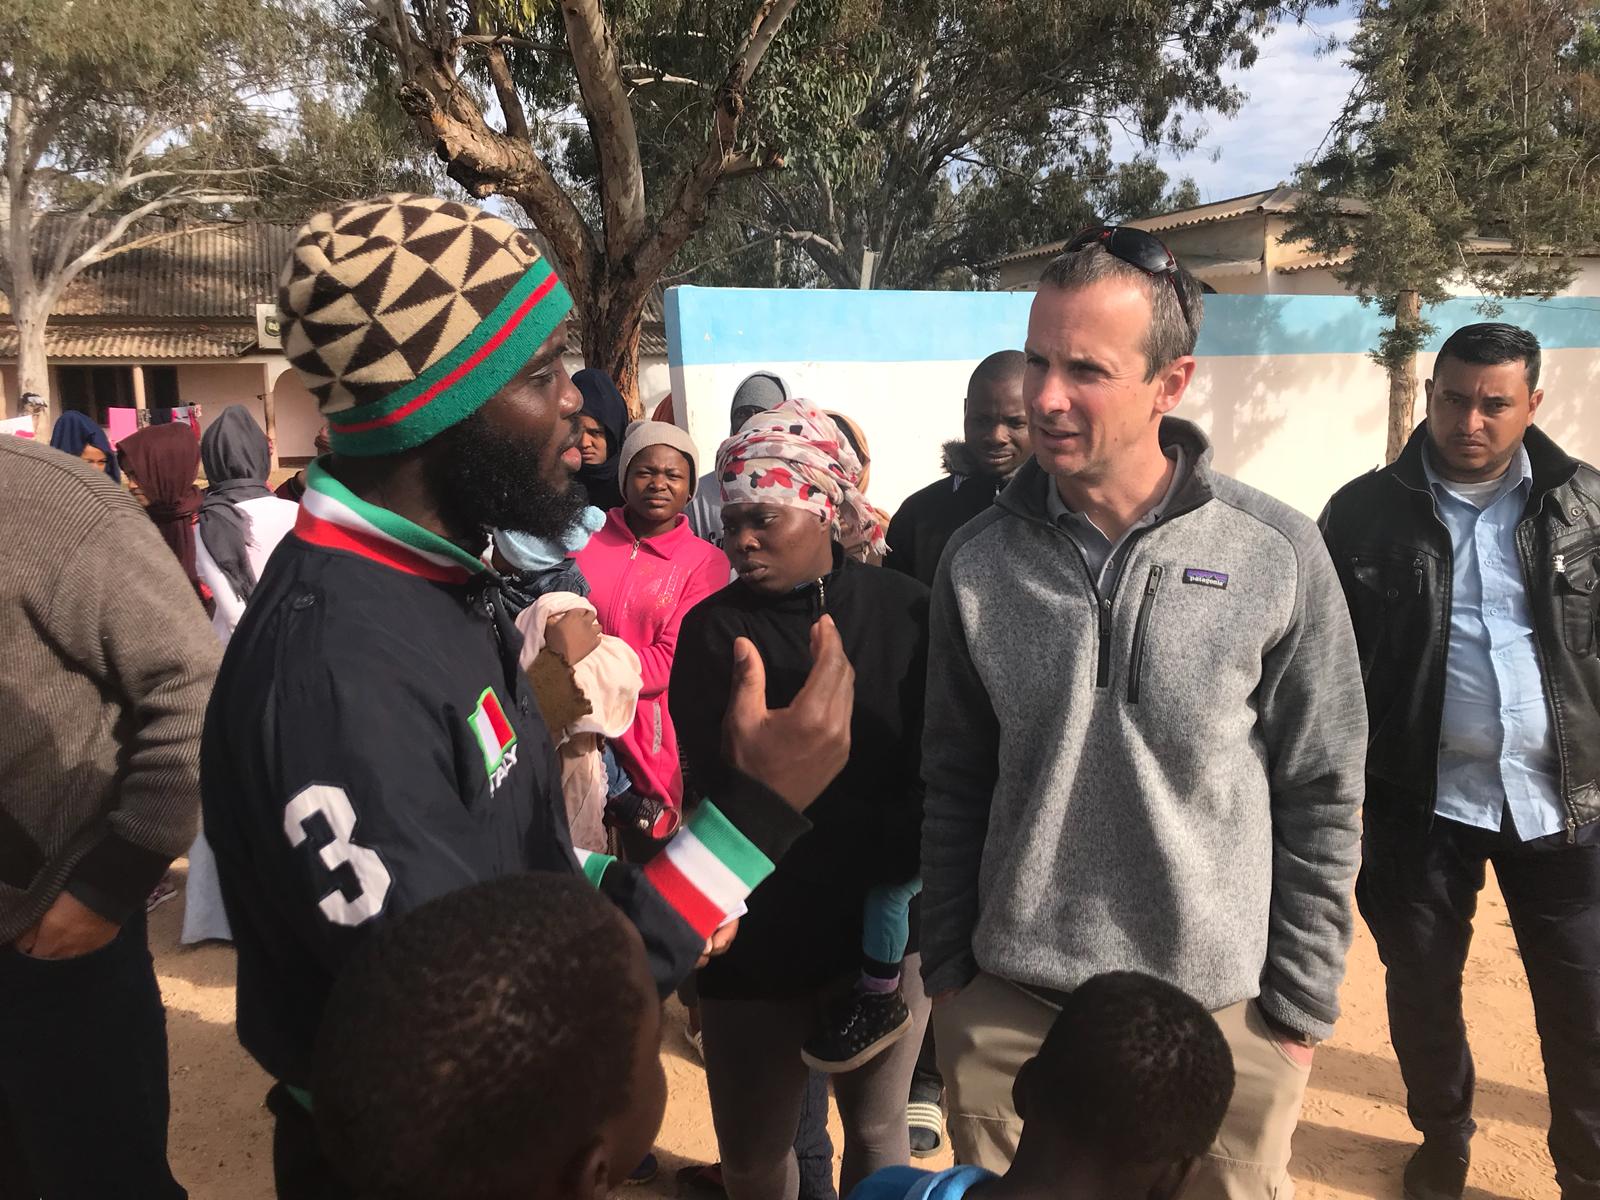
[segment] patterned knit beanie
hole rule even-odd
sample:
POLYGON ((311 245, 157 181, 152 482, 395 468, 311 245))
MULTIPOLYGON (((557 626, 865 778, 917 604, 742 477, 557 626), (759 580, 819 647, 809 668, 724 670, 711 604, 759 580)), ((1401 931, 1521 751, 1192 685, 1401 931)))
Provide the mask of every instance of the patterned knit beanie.
POLYGON ((355 456, 387 455, 418 446, 471 415, 516 375, 571 309, 572 299, 532 242, 507 222, 468 205, 431 197, 397 194, 349 204, 313 217, 301 230, 280 282, 279 305, 285 353, 319 403, 336 453, 355 456))

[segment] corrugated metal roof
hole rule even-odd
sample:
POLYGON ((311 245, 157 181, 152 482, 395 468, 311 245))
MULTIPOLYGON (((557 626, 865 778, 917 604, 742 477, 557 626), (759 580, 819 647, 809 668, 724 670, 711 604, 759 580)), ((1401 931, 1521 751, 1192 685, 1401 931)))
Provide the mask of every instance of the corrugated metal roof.
MULTIPOLYGON (((1151 217, 1127 221, 1127 225, 1154 233, 1197 226, 1255 214, 1285 214, 1292 211, 1306 193, 1280 184, 1274 188, 1151 217)), ((1014 252, 981 265, 992 268, 1012 263, 1053 257, 1066 247, 1069 238, 1014 252)), ((1340 211, 1354 215, 1366 213, 1367 207, 1362 201, 1338 200, 1340 211)))
POLYGON ((1336 255, 1331 255, 1314 253, 1289 261, 1278 264, 1274 272, 1286 274, 1319 269, 1327 269, 1341 265, 1349 259, 1351 251, 1346 251, 1336 255))
MULTIPOLYGON (((1349 260, 1354 251, 1347 249, 1336 254, 1325 254, 1310 252, 1276 266, 1275 272, 1286 274, 1318 269, 1328 269, 1340 266, 1349 260)), ((1503 238, 1469 237, 1461 243, 1461 249, 1465 254, 1477 256, 1511 255, 1515 253, 1513 241, 1503 238)), ((1572 253, 1574 257, 1589 258, 1600 255, 1600 247, 1580 247, 1572 253)))
POLYGON ((1263 271, 1262 258, 1229 258, 1199 255, 1182 255, 1180 259, 1181 265, 1198 278, 1204 280, 1215 278, 1230 278, 1257 275, 1263 271))
MULTIPOLYGON (((51 359, 148 360, 208 360, 236 358, 254 349, 256 338, 254 323, 248 326, 230 325, 187 325, 173 326, 78 324, 47 325, 46 352, 51 359)), ((16 358, 20 342, 14 325, 0 325, 0 359, 16 358)))
MULTIPOLYGON (((254 343, 255 304, 276 301, 279 274, 291 251, 296 227, 262 222, 202 223, 153 219, 139 224, 132 240, 136 248, 123 251, 87 269, 68 288, 54 310, 53 317, 111 318, 132 323, 201 319, 251 321, 251 335, 242 348, 226 350, 227 358, 246 352, 254 343)), ((124 357, 142 352, 112 348, 115 336, 124 337, 123 346, 139 344, 131 333, 95 335, 62 327, 50 328, 51 345, 66 337, 76 346, 104 348, 73 353, 78 357, 124 357)), ((662 289, 653 287, 644 308, 640 353, 666 355, 662 289)), ((230 332, 224 343, 208 330, 163 329, 154 325, 141 343, 169 345, 236 345, 239 339, 230 332)), ((66 216, 47 215, 38 223, 35 252, 40 261, 54 253, 71 225, 66 216)), ((80 248, 105 232, 115 218, 95 218, 76 241, 80 248)), ((10 349, 0 351, 0 356, 15 356, 15 331, 3 330, 0 337, 10 349)), ((0 317, 10 316, 8 301, 0 294, 0 317)), ((183 352, 162 357, 214 357, 210 354, 183 352)), ((578 319, 573 319, 574 344, 580 340, 578 319)), ((529 229, 537 244, 548 254, 544 240, 529 229)))
MULTIPOLYGON (((1166 214, 1127 222, 1131 226, 1154 232, 1195 226, 1255 214, 1285 215, 1294 211, 1308 193, 1280 184, 1275 188, 1166 214)), ((1349 215, 1364 215, 1370 210, 1366 202, 1352 198, 1337 198, 1334 203, 1339 212, 1349 215)))
MULTIPOLYGON (((86 269, 67 289, 55 309, 56 316, 120 317, 138 320, 213 317, 254 320, 255 305, 276 299, 278 276, 288 256, 296 229, 290 226, 251 222, 225 224, 154 220, 140 222, 129 244, 134 246, 86 269)), ((36 227, 36 258, 43 261, 69 233, 69 218, 46 214, 36 227)), ((94 218, 76 243, 83 247, 108 230, 114 218, 94 218)), ((4 298, 0 296, 0 313, 10 312, 4 298)))

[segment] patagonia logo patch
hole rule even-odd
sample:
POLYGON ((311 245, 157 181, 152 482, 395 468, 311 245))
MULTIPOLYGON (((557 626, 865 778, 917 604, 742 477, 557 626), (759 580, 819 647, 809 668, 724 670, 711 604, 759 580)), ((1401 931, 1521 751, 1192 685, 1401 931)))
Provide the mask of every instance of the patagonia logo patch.
POLYGON ((1227 574, 1211 570, 1191 567, 1184 570, 1183 575, 1183 583, 1191 584, 1220 589, 1227 589, 1229 578, 1227 574))

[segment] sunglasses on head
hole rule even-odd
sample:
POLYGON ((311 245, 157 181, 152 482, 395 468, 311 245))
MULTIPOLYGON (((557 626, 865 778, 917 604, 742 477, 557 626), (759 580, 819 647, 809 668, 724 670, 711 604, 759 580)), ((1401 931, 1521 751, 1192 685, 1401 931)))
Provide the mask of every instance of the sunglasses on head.
POLYGON ((1100 225, 1082 231, 1065 246, 1064 252, 1074 252, 1097 243, 1114 257, 1152 276, 1169 280, 1185 323, 1192 329, 1189 308, 1179 276, 1179 265, 1169 249, 1155 236, 1145 231, 1125 226, 1100 225))

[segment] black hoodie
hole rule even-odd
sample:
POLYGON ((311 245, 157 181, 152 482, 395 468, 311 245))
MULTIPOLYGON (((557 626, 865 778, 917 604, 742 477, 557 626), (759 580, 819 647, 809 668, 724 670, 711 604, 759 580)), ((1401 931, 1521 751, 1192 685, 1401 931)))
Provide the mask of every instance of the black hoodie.
POLYGON ((948 476, 912 494, 901 505, 890 524, 887 535, 889 554, 882 565, 910 576, 931 587, 944 546, 963 525, 988 509, 1008 480, 981 472, 976 457, 964 441, 951 441, 943 447, 943 463, 948 476))
POLYGON ((735 638, 753 640, 766 665, 768 706, 787 706, 810 673, 810 628, 825 611, 834 618, 856 678, 850 759, 842 772, 806 812, 813 829, 799 837, 774 873, 751 894, 733 948, 700 972, 700 991, 707 996, 782 998, 804 994, 860 967, 863 905, 869 887, 907 880, 918 874, 923 791, 920 766, 930 591, 913 579, 845 559, 836 544, 832 574, 779 598, 766 597, 737 581, 693 608, 681 626, 669 693, 690 789, 715 795, 726 767, 721 749, 735 638))

